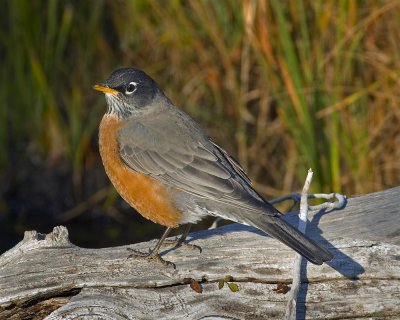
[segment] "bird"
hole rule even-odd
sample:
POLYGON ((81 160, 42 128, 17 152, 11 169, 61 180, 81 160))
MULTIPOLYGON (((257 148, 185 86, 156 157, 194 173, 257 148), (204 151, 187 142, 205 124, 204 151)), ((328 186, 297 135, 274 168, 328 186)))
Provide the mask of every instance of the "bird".
POLYGON ((195 120, 172 102, 149 75, 140 69, 129 67, 116 69, 103 83, 95 84, 92 88, 105 94, 107 109, 99 125, 99 150, 106 173, 121 197, 142 216, 156 223, 168 227, 148 257, 164 261, 159 254, 160 249, 171 230, 182 225, 187 226, 177 244, 182 245, 187 237, 191 225, 209 215, 252 226, 275 238, 303 256, 312 263, 319 265, 331 260, 333 256, 331 252, 296 229, 282 218, 282 214, 256 191, 241 165, 220 146, 211 139, 195 120))

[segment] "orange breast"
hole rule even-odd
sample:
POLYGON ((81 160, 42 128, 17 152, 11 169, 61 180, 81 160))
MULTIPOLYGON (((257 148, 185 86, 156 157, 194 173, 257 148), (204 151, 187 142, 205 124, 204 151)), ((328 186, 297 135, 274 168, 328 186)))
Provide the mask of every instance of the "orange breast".
POLYGON ((105 115, 101 121, 99 133, 99 145, 101 157, 107 174, 113 184, 123 199, 126 201, 142 215, 156 223, 170 227, 174 227, 178 226, 181 216, 180 212, 172 205, 165 187, 159 182, 147 176, 130 169, 120 158, 116 134, 118 129, 123 125, 115 116, 109 115, 105 115))

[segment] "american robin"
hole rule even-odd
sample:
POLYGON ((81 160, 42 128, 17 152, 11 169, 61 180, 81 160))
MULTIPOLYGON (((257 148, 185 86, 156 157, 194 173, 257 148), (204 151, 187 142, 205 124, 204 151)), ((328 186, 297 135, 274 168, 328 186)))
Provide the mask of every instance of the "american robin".
POLYGON ((326 249, 313 241, 282 219, 280 212, 257 193, 241 166, 222 148, 212 141, 202 129, 190 116, 179 109, 169 100, 153 79, 141 70, 133 68, 122 68, 113 72, 105 82, 94 86, 94 89, 105 93, 107 104, 107 111, 100 124, 99 135, 99 146, 101 156, 107 175, 121 196, 144 217, 167 227, 165 232, 149 256, 159 258, 158 251, 170 231, 180 225, 189 224, 179 241, 180 245, 184 241, 191 225, 208 215, 225 218, 237 222, 253 226, 269 234, 299 253, 314 264, 321 264, 332 259, 333 255, 326 249))

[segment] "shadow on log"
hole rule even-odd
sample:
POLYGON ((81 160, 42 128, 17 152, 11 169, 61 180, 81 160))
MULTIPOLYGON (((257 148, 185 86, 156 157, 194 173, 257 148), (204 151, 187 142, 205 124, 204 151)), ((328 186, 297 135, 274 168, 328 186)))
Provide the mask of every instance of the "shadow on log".
MULTIPOLYGON (((52 233, 45 235, 32 231, 26 232, 23 240, 0 257, 0 319, 67 319, 74 318, 97 319, 213 319, 283 319, 288 296, 276 290, 278 284, 290 284, 295 253, 277 241, 250 227, 234 224, 228 226, 191 234, 189 240, 203 249, 202 253, 184 246, 175 250, 163 250, 164 258, 176 263, 176 269, 143 259, 131 257, 128 248, 145 251, 154 246, 155 241, 120 247, 99 249, 86 249, 75 246, 69 241, 67 229, 63 227, 55 227, 52 233), (219 281, 228 275, 232 276, 231 281, 239 286, 239 292, 232 292, 226 284, 222 289, 217 288, 219 281), (196 284, 201 283, 203 293, 198 293, 190 287, 188 279, 196 284)), ((400 187, 349 199, 345 210, 311 213, 307 234, 312 238, 322 243, 335 254, 335 258, 327 264, 315 266, 308 263, 301 288, 297 308, 298 319, 387 318, 400 318, 400 187)), ((286 215, 289 222, 296 223, 296 215, 286 215)))

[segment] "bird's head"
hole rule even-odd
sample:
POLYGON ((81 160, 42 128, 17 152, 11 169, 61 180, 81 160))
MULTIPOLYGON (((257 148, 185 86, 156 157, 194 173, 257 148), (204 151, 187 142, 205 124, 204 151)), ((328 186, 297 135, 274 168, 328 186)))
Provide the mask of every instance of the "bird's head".
POLYGON ((111 114, 116 116, 121 119, 127 118, 143 111, 150 106, 159 92, 161 92, 154 80, 144 72, 135 68, 121 68, 114 71, 104 83, 98 84, 93 86, 93 89, 105 93, 108 108, 107 109, 107 114, 111 114))

